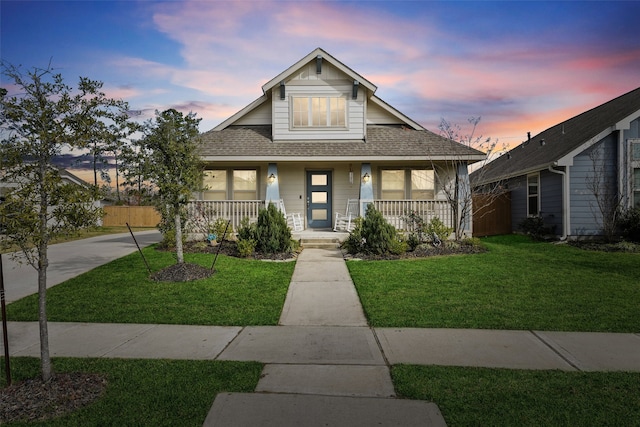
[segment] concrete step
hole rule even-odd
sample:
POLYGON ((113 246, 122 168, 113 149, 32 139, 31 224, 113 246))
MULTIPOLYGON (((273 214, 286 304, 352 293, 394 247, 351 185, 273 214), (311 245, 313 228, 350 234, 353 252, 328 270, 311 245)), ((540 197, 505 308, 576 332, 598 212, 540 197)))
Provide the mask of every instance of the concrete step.
POLYGON ((302 247, 305 248, 328 249, 335 249, 340 247, 340 240, 337 238, 301 238, 300 241, 302 247))

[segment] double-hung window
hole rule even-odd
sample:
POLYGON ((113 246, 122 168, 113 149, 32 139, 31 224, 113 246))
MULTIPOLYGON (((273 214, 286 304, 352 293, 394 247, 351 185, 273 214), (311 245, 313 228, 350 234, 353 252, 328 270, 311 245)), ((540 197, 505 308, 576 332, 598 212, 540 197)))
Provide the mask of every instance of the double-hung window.
POLYGON ((251 170, 205 170, 203 178, 203 184, 204 188, 203 195, 203 200, 257 200, 257 171, 253 169, 251 170))
POLYGON ((528 212, 528 216, 535 216, 539 215, 539 174, 529 175, 527 178, 527 190, 528 212))
POLYGON ((387 200, 400 200, 404 199, 423 200, 431 200, 435 197, 434 176, 434 171, 429 169, 397 170, 387 170, 385 169, 381 171, 381 198, 387 200))
POLYGON ((346 127, 346 99, 343 97, 292 97, 292 104, 293 128, 321 127, 337 127, 342 128, 346 127))
POLYGON ((632 142, 631 146, 632 176, 632 190, 633 194, 632 199, 632 206, 635 207, 640 208, 640 140, 632 142))

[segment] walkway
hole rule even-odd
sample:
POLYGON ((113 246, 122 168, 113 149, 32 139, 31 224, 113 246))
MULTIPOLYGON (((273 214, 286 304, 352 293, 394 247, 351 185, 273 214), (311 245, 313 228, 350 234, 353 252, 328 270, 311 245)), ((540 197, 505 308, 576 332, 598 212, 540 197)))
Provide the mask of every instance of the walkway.
MULTIPOLYGON (((434 403, 396 399, 389 372, 389 366, 400 363, 460 366, 478 366, 517 369, 556 369, 568 371, 640 371, 640 334, 577 333, 529 331, 392 328, 368 328, 356 291, 338 250, 305 249, 298 259, 278 326, 235 327, 131 324, 48 323, 52 356, 65 357, 151 358, 218 360, 255 360, 266 364, 254 394, 226 393, 217 396, 205 424, 218 426, 359 425, 444 425, 444 421, 434 403)), ((38 327, 36 322, 9 322, 9 339, 11 355, 39 357, 38 327)))

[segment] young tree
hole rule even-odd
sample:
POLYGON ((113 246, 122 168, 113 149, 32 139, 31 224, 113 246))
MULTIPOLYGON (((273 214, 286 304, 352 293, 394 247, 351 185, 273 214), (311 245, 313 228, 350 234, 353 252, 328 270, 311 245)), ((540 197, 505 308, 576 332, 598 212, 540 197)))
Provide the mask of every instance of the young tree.
POLYGON ((64 83, 62 75, 54 73, 50 65, 44 69, 35 68, 24 73, 22 69, 2 62, 2 73, 13 85, 18 93, 10 95, 4 91, 0 100, 0 131, 2 138, 0 145, 0 180, 12 186, 0 208, 0 216, 6 238, 3 242, 18 245, 27 263, 38 271, 38 282, 41 371, 43 380, 47 381, 53 374, 49 353, 46 305, 46 294, 49 242, 58 235, 69 234, 81 228, 95 225, 102 211, 94 205, 96 187, 63 183, 60 170, 53 165, 53 159, 65 150, 84 149, 92 131, 87 119, 105 114, 105 110, 110 108, 117 102, 106 98, 100 91, 102 83, 81 77, 76 90, 64 83))
POLYGON ((174 109, 169 109, 162 112, 156 112, 155 120, 147 123, 144 130, 145 135, 138 143, 141 149, 139 153, 144 153, 142 168, 142 178, 150 182, 158 188, 160 209, 165 224, 172 221, 175 232, 177 263, 184 263, 182 240, 182 216, 186 203, 194 192, 200 188, 202 181, 202 166, 196 151, 199 133, 198 126, 201 119, 195 117, 195 113, 190 113, 186 116, 174 109))
MULTIPOLYGON (((477 211, 481 208, 491 204, 493 200, 505 192, 499 184, 485 186, 481 189, 474 186, 469 177, 469 167, 466 161, 459 159, 451 158, 444 167, 433 163, 435 177, 454 214, 455 222, 454 227, 455 239, 460 241, 464 236, 465 232, 469 229, 473 211, 477 211), (474 200, 480 200, 475 197, 479 192, 483 194, 482 202, 483 206, 473 206, 474 200)), ((476 135, 476 129, 482 117, 472 117, 467 120, 471 127, 470 131, 465 134, 460 126, 452 123, 442 118, 438 127, 441 135, 451 140, 478 150, 484 157, 479 163, 480 168, 490 161, 495 152, 498 141, 476 135)), ((474 182, 479 182, 478 174, 482 174, 482 169, 478 169, 474 177, 474 182)), ((484 214, 489 214, 490 210, 484 209, 484 214)))

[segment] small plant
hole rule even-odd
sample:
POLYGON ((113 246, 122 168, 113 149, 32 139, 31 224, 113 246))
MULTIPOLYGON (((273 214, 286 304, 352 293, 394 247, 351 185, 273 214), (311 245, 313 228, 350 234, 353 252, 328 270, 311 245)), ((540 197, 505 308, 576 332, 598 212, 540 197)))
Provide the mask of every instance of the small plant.
POLYGON ((545 228, 544 223, 542 216, 533 216, 523 219, 519 224, 519 228, 534 239, 539 240, 547 233, 548 229, 545 228))
POLYGON ((427 240, 426 229, 424 220, 416 211, 412 211, 411 213, 403 218, 407 226, 408 236, 406 243, 411 251, 415 250, 419 245, 423 243, 427 240))
POLYGON ((209 230, 209 234, 215 235, 218 241, 221 241, 223 238, 228 241, 228 236, 233 232, 232 227, 229 223, 229 229, 227 229, 228 220, 223 218, 219 217, 210 225, 209 230), (225 229, 226 231, 226 237, 225 234, 225 229))
POLYGON ((246 258, 252 256, 255 251, 256 245, 256 241, 253 239, 239 239, 237 242, 237 249, 240 256, 246 258))
POLYGON ((453 231, 453 229, 445 225, 438 217, 434 217, 429 223, 426 228, 426 232, 432 240, 436 240, 435 237, 436 235, 440 241, 446 241, 449 237, 453 231))

